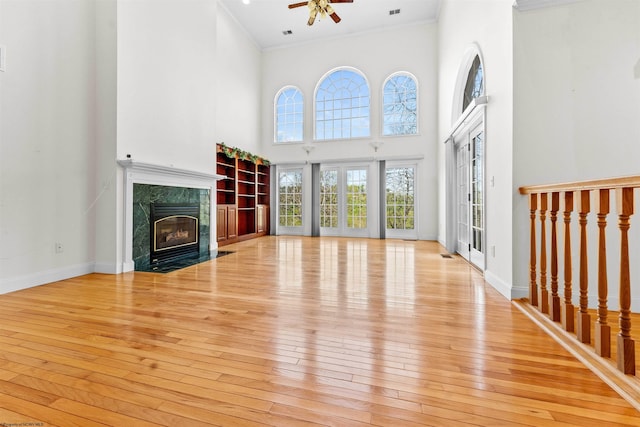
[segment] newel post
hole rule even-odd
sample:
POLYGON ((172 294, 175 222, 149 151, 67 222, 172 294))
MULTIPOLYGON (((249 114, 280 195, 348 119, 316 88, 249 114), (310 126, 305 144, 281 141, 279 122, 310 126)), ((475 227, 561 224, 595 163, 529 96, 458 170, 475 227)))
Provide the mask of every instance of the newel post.
POLYGON ((588 266, 587 243, 587 232, 586 228, 587 222, 587 215, 590 211, 590 190, 581 190, 578 194, 580 237, 580 287, 579 312, 577 317, 576 334, 580 342, 590 344, 591 338, 591 334, 590 323, 591 319, 588 310, 588 266))
POLYGON ((561 322, 567 332, 574 332, 574 307, 572 303, 572 266, 571 243, 571 235, 570 231, 571 219, 571 214, 574 208, 574 193, 568 190, 565 194, 565 205, 563 214, 565 227, 564 228, 564 303, 561 308, 561 322))
POLYGON ((622 188, 617 190, 616 196, 619 220, 619 226, 621 234, 620 271, 620 310, 619 321, 620 331, 617 337, 617 368, 626 374, 635 375, 635 351, 634 342, 630 336, 631 327, 630 306, 631 302, 630 283, 629 256, 628 231, 630 227, 630 217, 633 213, 634 197, 634 188, 622 188))
POLYGON ((537 207, 537 194, 530 194, 529 197, 530 221, 530 290, 530 301, 531 305, 538 307, 538 292, 536 280, 537 276, 536 271, 536 223, 535 223, 537 207))

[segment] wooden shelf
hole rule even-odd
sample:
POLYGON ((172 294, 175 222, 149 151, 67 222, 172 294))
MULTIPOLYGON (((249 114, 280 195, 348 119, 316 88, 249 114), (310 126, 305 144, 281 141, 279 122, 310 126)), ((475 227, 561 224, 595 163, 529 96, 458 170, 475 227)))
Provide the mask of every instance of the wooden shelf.
POLYGON ((217 194, 218 212, 217 221, 218 245, 221 246, 243 240, 264 235, 269 233, 270 172, 270 168, 259 161, 257 165, 249 160, 234 158, 230 158, 223 152, 222 147, 218 145, 216 156, 216 169, 218 174, 225 175, 227 179, 219 181, 217 187, 217 194))

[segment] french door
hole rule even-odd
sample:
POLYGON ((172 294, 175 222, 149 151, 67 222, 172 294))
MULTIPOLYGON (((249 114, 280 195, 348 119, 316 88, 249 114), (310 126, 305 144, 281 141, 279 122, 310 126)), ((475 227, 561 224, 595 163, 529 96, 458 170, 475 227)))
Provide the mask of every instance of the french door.
POLYGON ((326 235, 356 237, 368 237, 368 180, 369 170, 368 166, 326 166, 321 169, 320 174, 320 235, 326 235))
POLYGON ((484 197, 484 135, 483 126, 481 125, 465 133, 456 142, 456 181, 457 235, 457 252, 479 268, 484 269, 485 262, 484 197))
POLYGON ((415 197, 416 191, 416 174, 417 166, 414 164, 408 164, 391 162, 387 162, 385 173, 385 221, 386 237, 391 238, 417 239, 417 221, 415 197))

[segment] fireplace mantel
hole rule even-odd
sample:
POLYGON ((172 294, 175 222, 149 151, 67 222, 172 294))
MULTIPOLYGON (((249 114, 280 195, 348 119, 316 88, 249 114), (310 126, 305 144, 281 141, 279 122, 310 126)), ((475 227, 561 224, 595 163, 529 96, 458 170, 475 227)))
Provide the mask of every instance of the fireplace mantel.
MULTIPOLYGON (((133 260, 133 184, 139 184, 158 185, 170 187, 201 188, 210 190, 210 211, 212 216, 211 220, 215 225, 216 181, 224 179, 224 176, 213 173, 183 169, 169 166, 143 162, 131 159, 122 159, 116 161, 124 170, 124 214, 123 223, 124 227, 123 256, 121 268, 122 272, 133 271, 135 266, 133 260)), ((210 230, 210 250, 217 250, 216 227, 212 226, 210 230)))
MULTIPOLYGON (((157 182, 157 180, 165 181, 166 180, 174 182, 172 180, 182 181, 186 180, 187 184, 191 185, 197 182, 205 185, 196 188, 209 188, 208 184, 225 178, 225 176, 212 173, 203 172, 177 168, 170 166, 142 162, 131 159, 123 159, 116 162, 125 169, 125 173, 135 173, 141 179, 152 179, 154 184, 162 185, 157 182)), ((135 183, 142 183, 139 180, 135 183)))

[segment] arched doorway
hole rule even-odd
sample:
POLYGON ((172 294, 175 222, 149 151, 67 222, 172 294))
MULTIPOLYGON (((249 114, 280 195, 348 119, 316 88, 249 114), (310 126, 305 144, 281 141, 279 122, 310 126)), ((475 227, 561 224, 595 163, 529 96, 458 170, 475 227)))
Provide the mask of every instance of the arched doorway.
POLYGON ((485 266, 486 241, 485 218, 485 153, 486 143, 485 120, 485 106, 487 101, 484 84, 484 67, 479 49, 475 46, 467 50, 460 67, 454 95, 452 117, 452 129, 447 144, 447 250, 458 253, 483 271, 485 266))

